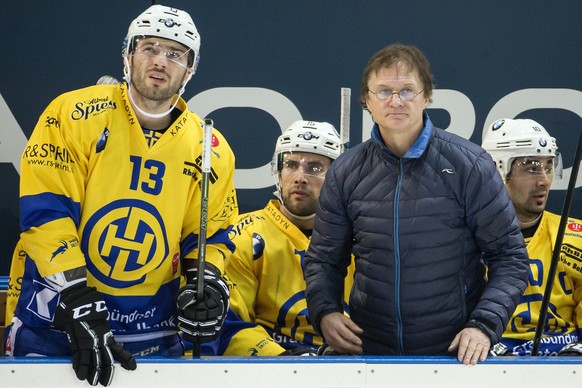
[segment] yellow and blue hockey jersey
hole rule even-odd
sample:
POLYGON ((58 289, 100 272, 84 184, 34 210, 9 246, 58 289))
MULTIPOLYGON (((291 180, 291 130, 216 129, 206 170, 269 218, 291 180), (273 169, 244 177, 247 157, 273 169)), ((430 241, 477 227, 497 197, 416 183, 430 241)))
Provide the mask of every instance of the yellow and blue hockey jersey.
MULTIPOLYGON (((221 336, 221 343, 218 353, 228 355, 274 356, 294 347, 309 347, 316 348, 322 344, 322 337, 317 334, 311 324, 305 298, 304 255, 310 240, 306 235, 284 216, 280 209, 280 201, 272 200, 263 209, 242 215, 231 232, 231 238, 237 249, 227 263, 226 276, 231 285, 231 309, 221 336)), ((347 303, 353 280, 353 264, 349 269, 346 277, 344 297, 347 303)))
MULTIPOLYGON (((179 286, 184 260, 196 259, 198 252, 198 235, 200 226, 201 182, 201 160, 203 129, 203 120, 188 109, 184 100, 180 99, 176 108, 182 112, 156 142, 148 142, 128 99, 126 83, 118 85, 98 85, 63 94, 55 99, 42 114, 23 153, 21 167, 21 238, 26 256, 22 288, 15 314, 25 325, 40 327, 50 326, 60 296, 43 278, 49 275, 82 266, 87 267, 87 283, 102 293, 109 311, 109 323, 118 341, 134 341, 159 337, 177 333, 177 322, 174 299, 179 286)), ((233 184, 234 155, 226 140, 217 130, 213 130, 211 172, 209 190, 206 261, 222 270, 235 247, 227 236, 239 213, 233 184)))
MULTIPOLYGON (((544 332, 540 342, 540 355, 555 355, 565 345, 580 340, 580 330, 582 326, 582 221, 569 217, 566 227, 548 308, 544 332)), ((503 334, 502 342, 516 355, 530 355, 544 293, 561 216, 544 211, 536 232, 530 239, 526 239, 530 267, 528 285, 517 306, 503 334)))

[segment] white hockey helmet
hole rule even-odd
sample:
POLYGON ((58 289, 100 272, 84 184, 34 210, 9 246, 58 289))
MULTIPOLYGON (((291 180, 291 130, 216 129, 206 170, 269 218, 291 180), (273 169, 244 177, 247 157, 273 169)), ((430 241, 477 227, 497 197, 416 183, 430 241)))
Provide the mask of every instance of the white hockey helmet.
POLYGON ((340 138, 334 126, 326 122, 304 121, 296 121, 289 126, 279 137, 276 144, 272 165, 274 174, 281 171, 282 156, 288 152, 304 152, 322 155, 334 160, 340 155, 340 138))
POLYGON ((326 122, 304 121, 299 120, 293 123, 278 137, 271 165, 273 174, 278 191, 279 189, 279 174, 282 168, 283 157, 285 153, 294 152, 299 152, 312 153, 322 155, 334 160, 340 155, 340 147, 341 141, 338 133, 334 126, 326 122))
POLYGON ((543 126, 531 119, 499 119, 489 126, 486 131, 483 139, 482 146, 492 157, 504 181, 511 170, 513 160, 518 157, 533 156, 550 156, 555 158, 554 164, 555 176, 561 177, 562 168, 561 159, 556 142, 555 138, 550 136, 543 126))
POLYGON ((195 73, 199 60, 201 39, 196 27, 191 17, 187 12, 177 9, 157 4, 150 7, 141 14, 130 24, 127 35, 123 45, 122 54, 125 58, 133 51, 136 37, 145 36, 159 37, 175 41, 190 49, 193 55, 189 56, 188 67, 195 73))

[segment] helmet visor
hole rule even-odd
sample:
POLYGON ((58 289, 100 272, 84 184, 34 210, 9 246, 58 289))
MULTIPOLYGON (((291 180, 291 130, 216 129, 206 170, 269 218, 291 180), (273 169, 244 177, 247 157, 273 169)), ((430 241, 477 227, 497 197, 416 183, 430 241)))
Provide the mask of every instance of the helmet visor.
POLYGON ((277 166, 277 172, 286 177, 297 174, 301 174, 307 176, 319 178, 324 178, 327 171, 331 163, 331 159, 323 155, 300 152, 287 151, 280 154, 277 166))
POLYGON ((163 57, 168 61, 172 63, 185 68, 189 67, 190 61, 190 54, 192 50, 176 42, 169 40, 160 41, 158 38, 151 37, 136 38, 135 45, 134 55, 141 55, 152 58, 157 57, 163 57))
POLYGON ((563 174, 563 167, 561 154, 557 152, 555 157, 546 157, 528 156, 518 157, 514 159, 511 165, 511 171, 509 175, 510 179, 518 179, 540 177, 545 175, 550 179, 561 179, 563 174))

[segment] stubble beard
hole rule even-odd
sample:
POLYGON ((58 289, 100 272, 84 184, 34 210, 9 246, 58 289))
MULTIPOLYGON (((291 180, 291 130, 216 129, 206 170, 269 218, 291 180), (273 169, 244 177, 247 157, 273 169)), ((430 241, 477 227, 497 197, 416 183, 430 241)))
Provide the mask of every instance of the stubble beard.
POLYGON ((142 98, 154 101, 163 101, 171 99, 176 93, 179 87, 174 87, 171 82, 166 85, 160 87, 156 87, 152 85, 148 86, 146 79, 147 75, 143 76, 138 76, 132 77, 132 83, 135 89, 139 94, 142 98))
POLYGON ((304 201, 300 201, 291 199, 289 194, 283 195, 283 203, 286 209, 295 215, 303 217, 313 215, 316 211, 316 202, 314 199, 310 198, 304 201))

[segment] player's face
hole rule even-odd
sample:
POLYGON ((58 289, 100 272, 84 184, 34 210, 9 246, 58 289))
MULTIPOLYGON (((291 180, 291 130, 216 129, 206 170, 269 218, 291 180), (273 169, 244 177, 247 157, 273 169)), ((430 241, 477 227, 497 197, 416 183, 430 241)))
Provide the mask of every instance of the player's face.
POLYGON ((429 102, 422 91, 423 87, 416 70, 410 71, 401 62, 393 66, 381 69, 377 72, 372 74, 368 80, 367 107, 375 123, 377 123, 382 134, 386 136, 412 132, 420 132, 423 127, 423 112, 429 102), (407 90, 418 94, 408 101, 404 101, 397 93, 383 100, 379 96, 383 93, 377 94, 383 90, 387 90, 396 93, 407 90))
POLYGON ((153 101, 160 101, 164 102, 171 98, 175 95, 190 72, 187 68, 188 58, 188 49, 184 46, 171 40, 155 37, 149 38, 142 38, 137 41, 135 50, 132 56, 132 67, 131 71, 132 85, 142 99, 153 101))
POLYGON ((316 210, 317 202, 325 176, 325 174, 331 163, 331 159, 321 155, 299 152, 297 153, 288 153, 284 155, 279 181, 280 183, 282 200, 286 208, 292 213, 299 216, 308 216, 314 214, 316 210))
POLYGON ((516 210, 518 219, 522 222, 533 221, 545 209, 551 184, 554 176, 554 158, 532 157, 521 157, 513 160, 511 171, 506 178, 506 186, 516 210))

